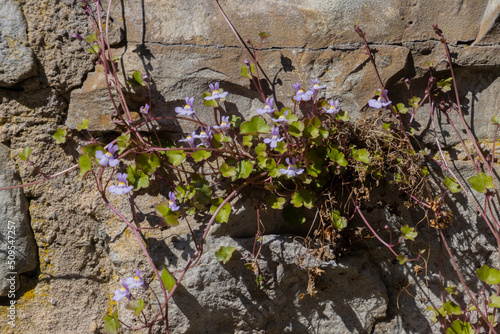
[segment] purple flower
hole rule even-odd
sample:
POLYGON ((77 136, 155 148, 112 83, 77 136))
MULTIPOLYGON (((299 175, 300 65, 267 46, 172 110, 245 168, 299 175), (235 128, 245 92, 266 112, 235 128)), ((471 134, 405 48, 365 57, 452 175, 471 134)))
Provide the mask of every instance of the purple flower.
POLYGON ((267 98, 266 100, 266 104, 264 108, 265 109, 256 109, 256 112, 262 115, 263 114, 267 113, 268 114, 272 114, 274 111, 273 105, 274 99, 272 98, 267 98))
POLYGON ((298 102, 303 101, 309 101, 314 94, 314 92, 313 91, 309 91, 305 92, 304 90, 300 88, 300 83, 297 83, 292 85, 294 88, 296 93, 293 98, 294 100, 298 102))
POLYGON ((114 167, 118 165, 119 161, 114 155, 117 150, 118 150, 118 146, 116 145, 111 145, 111 146, 105 154, 101 151, 100 150, 96 151, 95 156, 99 160, 99 164, 103 166, 107 166, 114 167))
POLYGON ((280 123, 281 126, 285 127, 288 121, 286 118, 286 117, 289 112, 289 110, 286 110, 285 112, 276 119, 274 118, 272 118, 272 121, 279 123, 280 123))
MULTIPOLYGON (((389 92, 386 90, 384 90, 376 100, 374 99, 369 100, 368 103, 370 107, 378 109, 387 107, 389 105, 392 103, 389 99, 387 93, 389 92)), ((377 90, 380 92, 380 89, 377 90)))
POLYGON ((220 93, 219 90, 219 82, 214 83, 216 84, 211 84, 209 85, 211 92, 212 95, 204 98, 206 100, 218 100, 222 98, 225 98, 228 94, 228 92, 224 92, 220 93))
POLYGON ((148 114, 149 112, 150 107, 149 104, 146 103, 146 105, 141 107, 140 110, 141 113, 144 114, 148 114))
POLYGON ((127 186, 127 180, 128 174, 126 173, 117 173, 117 177, 119 181, 119 182, 118 186, 112 185, 108 187, 109 192, 113 193, 117 195, 121 195, 129 192, 135 187, 133 186, 127 186))
POLYGON ((72 33, 71 36, 72 38, 76 38, 81 41, 83 41, 83 38, 77 33, 72 33))
POLYGON ((176 196, 174 192, 169 192, 169 198, 168 202, 169 204, 169 208, 173 211, 177 211, 181 208, 177 205, 176 200, 176 196))
POLYGON ((140 272, 142 271, 136 270, 136 275, 135 277, 131 277, 125 278, 124 283, 127 287, 127 289, 137 288, 142 286, 142 287, 146 288, 146 284, 144 282, 141 277, 142 273, 140 272))
POLYGON ((131 296, 126 283, 125 284, 125 280, 122 280, 122 288, 118 289, 115 290, 113 300, 117 301, 117 302, 121 300, 126 297, 126 298, 130 300, 131 298, 131 296))
POLYGON ((325 89, 326 87, 326 85, 320 85, 319 83, 319 79, 310 79, 311 81, 312 86, 311 89, 313 91, 314 97, 315 98, 321 89, 325 89))
POLYGON ((193 104, 194 98, 193 96, 192 98, 186 97, 185 102, 186 100, 186 103, 184 107, 177 107, 176 106, 175 111, 178 115, 179 116, 192 116, 195 112, 193 108, 193 104))
POLYGON ((229 116, 223 116, 222 119, 220 126, 213 126, 213 128, 217 129, 221 129, 222 131, 227 132, 229 129, 231 125, 229 122, 229 116))
POLYGON ((207 126, 206 130, 202 127, 199 135, 196 135, 196 138, 198 138, 202 140, 202 143, 197 145, 197 147, 201 146, 202 145, 206 145, 207 147, 211 147, 211 141, 213 133, 213 130, 210 129, 210 126, 207 126))
POLYGON ((184 139, 179 140, 179 142, 186 142, 188 143, 190 147, 195 147, 194 142, 195 138, 197 138, 195 131, 194 131, 184 139))
POLYGON ((329 102, 330 106, 329 108, 325 108, 325 107, 322 108, 325 113, 336 115, 340 110, 339 106, 338 108, 339 101, 337 100, 336 99, 334 103, 334 101, 332 98, 329 102))
POLYGON ((294 158, 293 157, 291 163, 289 159, 290 158, 286 158, 286 161, 288 165, 287 169, 280 169, 280 171, 283 175, 287 175, 290 177, 294 177, 303 173, 304 169, 302 168, 298 169, 295 167, 296 159, 294 158))
POLYGON ((277 148, 277 143, 283 141, 284 139, 283 137, 279 137, 279 127, 274 127, 271 129, 272 137, 270 138, 264 138, 264 143, 269 144, 270 144, 270 147, 274 149, 276 146, 277 148))

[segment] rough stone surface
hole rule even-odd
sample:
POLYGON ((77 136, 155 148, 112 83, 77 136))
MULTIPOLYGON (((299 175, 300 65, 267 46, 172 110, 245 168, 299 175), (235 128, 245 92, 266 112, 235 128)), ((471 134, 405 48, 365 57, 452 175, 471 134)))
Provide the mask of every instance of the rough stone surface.
POLYGON ((14 85, 25 79, 33 76, 37 74, 37 68, 33 52, 28 45, 26 33, 26 22, 19 5, 16 1, 10 0, 0 0, 0 87, 9 87, 14 85))
MULTIPOLYGON (((38 263, 36 246, 31 229, 28 212, 28 203, 23 193, 22 189, 18 188, 0 192, 0 261, 3 265, 0 269, 0 296, 4 297, 13 292, 11 288, 11 281, 7 281, 7 278, 12 279, 17 290, 20 286, 20 282, 19 275, 36 269, 38 263)), ((0 188, 17 185, 19 184, 19 179, 15 172, 14 164, 10 157, 10 152, 9 148, 0 143, 0 160, 2 165, 0 171, 0 188)))
MULTIPOLYGON (((431 323, 426 307, 430 304, 440 305, 440 290, 437 272, 439 244, 435 231, 421 221, 417 229, 425 242, 405 243, 397 250, 410 255, 422 248, 428 249, 427 269, 417 273, 411 264, 399 265, 392 255, 367 233, 360 221, 358 226, 365 238, 349 247, 350 252, 335 263, 312 260, 297 267, 296 249, 311 223, 295 229, 287 227, 278 211, 265 212, 259 217, 266 228, 260 262, 266 284, 262 291, 256 287, 253 272, 244 268, 242 259, 251 252, 257 224, 253 193, 243 193, 234 203, 231 223, 213 227, 200 264, 189 271, 169 308, 173 333, 286 333, 440 333, 438 326, 431 323), (309 264, 317 265, 326 272, 317 278, 318 295, 301 299, 297 296, 307 290, 309 264), (215 260, 214 253, 223 244, 238 248, 235 255, 225 266, 215 260), (300 236, 293 242, 290 232, 300 236)), ((449 41, 466 121, 479 141, 487 147, 492 134, 491 115, 498 115, 500 53, 498 40, 499 0, 455 0, 438 2, 431 0, 379 1, 295 0, 274 2, 221 0, 222 6, 242 36, 257 43, 260 30, 270 34, 260 55, 263 69, 270 78, 275 78, 279 106, 291 106, 292 83, 299 82, 309 87, 309 78, 317 78, 328 87, 321 96, 340 100, 342 108, 358 119, 378 112, 366 106, 378 86, 360 39, 351 27, 357 21, 365 31, 382 79, 393 102, 408 102, 403 79, 412 78, 414 94, 422 94, 427 82, 427 61, 432 63, 440 79, 450 76, 443 49, 431 27, 437 22, 449 41)), ((119 287, 121 279, 140 269, 154 289, 159 288, 135 238, 101 200, 90 177, 80 183, 74 170, 56 179, 25 188, 33 230, 37 245, 39 265, 36 277, 19 276, 17 333, 102 333, 102 316, 117 308, 124 320, 133 322, 130 312, 112 301, 113 291, 119 287)), ((0 141, 10 148, 23 183, 41 179, 39 175, 15 156, 26 146, 33 148, 33 160, 49 175, 73 167, 79 156, 80 144, 72 141, 57 146, 51 137, 58 127, 74 127, 87 117, 91 131, 103 143, 115 138, 112 111, 100 66, 94 66, 95 57, 88 53, 86 44, 70 37, 74 31, 85 37, 93 31, 77 0, 19 0, 29 45, 39 66, 31 79, 18 79, 13 87, 0 89, 0 141)), ((214 80, 230 93, 225 105, 228 112, 246 118, 263 105, 249 81, 238 76, 245 55, 212 1, 171 2, 147 0, 143 1, 114 1, 111 12, 113 53, 119 57, 119 78, 123 85, 136 69, 152 77, 153 115, 171 116, 187 95, 195 97, 195 108, 203 121, 211 122, 211 111, 202 104, 201 95, 214 80)), ((461 219, 445 233, 467 277, 473 277, 476 268, 484 263, 498 265, 488 232, 470 204, 461 197, 453 209, 461 219)), ((193 242, 186 224, 160 231, 146 231, 143 236, 156 264, 181 269, 193 252, 193 242)), ((417 224, 423 213, 406 209, 398 195, 383 189, 373 194, 364 211, 378 231, 388 224, 396 231, 409 222, 417 224)), ((167 187, 153 186, 150 193, 139 192, 135 199, 138 220, 144 227, 159 224, 153 205, 165 199, 167 187)), ((465 177, 473 175, 463 162, 463 153, 455 148, 457 138, 443 119, 438 129, 449 154, 459 160, 458 168, 465 177)), ((176 139, 195 129, 192 124, 162 121, 162 135, 176 139)), ((147 91, 127 88, 126 101, 135 113, 147 100, 147 91)), ((416 116, 419 137, 430 146, 427 105, 416 116)), ((110 203, 130 218, 131 203, 111 194, 110 203)), ((450 262, 446 260, 441 264, 446 283, 459 285, 450 262)), ((190 220, 196 236, 202 233, 206 219, 190 220)), ((5 320, 7 299, 0 299, 0 317, 5 320)), ((14 167, 1 164, 0 171, 17 172, 14 167)), ((154 301, 144 311, 151 315, 155 310, 154 301)))

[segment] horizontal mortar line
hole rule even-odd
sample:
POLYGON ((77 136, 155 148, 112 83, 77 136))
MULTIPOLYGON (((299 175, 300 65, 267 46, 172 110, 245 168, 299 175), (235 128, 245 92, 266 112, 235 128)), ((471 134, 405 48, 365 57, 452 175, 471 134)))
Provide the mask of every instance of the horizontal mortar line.
MULTIPOLYGON (((140 43, 135 41, 129 41, 128 44, 145 45, 150 44, 163 46, 168 47, 178 47, 176 46, 185 47, 201 48, 236 49, 241 49, 241 46, 235 45, 208 45, 186 44, 175 43, 169 44, 159 42, 155 42, 145 41, 144 43, 140 43)), ((286 47, 288 46, 280 47, 274 47, 262 48, 261 51, 270 51, 289 50, 312 51, 322 51, 330 49, 339 50, 345 49, 346 50, 352 50, 359 49, 361 44, 357 46, 355 45, 349 46, 344 44, 341 48, 333 46, 329 46, 318 48, 296 47, 286 47)))

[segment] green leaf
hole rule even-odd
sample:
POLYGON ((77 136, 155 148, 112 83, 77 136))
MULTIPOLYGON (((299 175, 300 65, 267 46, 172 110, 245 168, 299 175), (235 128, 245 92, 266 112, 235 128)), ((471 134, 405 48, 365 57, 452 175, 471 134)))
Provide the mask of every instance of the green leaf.
POLYGON ((406 261, 407 263, 408 258, 402 254, 400 254, 396 259, 398 260, 401 265, 405 263, 406 261))
POLYGON ((403 103, 398 103, 396 107, 396 108, 398 112, 398 113, 402 114, 406 114, 408 111, 408 107, 407 109, 403 103))
MULTIPOLYGON (((226 202, 219 212, 216 217, 216 221, 219 223, 227 223, 231 212, 231 204, 226 202)), ((217 211, 218 207, 222 204, 223 200, 222 198, 218 198, 213 200, 212 201, 212 205, 210 209, 210 213, 213 214, 217 211)))
POLYGON ((451 327, 446 330, 446 334, 474 334, 475 332, 472 328, 470 323, 468 322, 463 322, 459 320, 454 320, 451 326, 451 327))
POLYGON ((300 189, 300 190, 292 195, 292 199, 291 203, 297 208, 303 206, 309 209, 310 209, 314 206, 315 198, 314 194, 309 191, 310 190, 304 189, 300 189))
POLYGON ((288 130, 291 135, 295 137, 300 137, 302 136, 302 132, 304 129, 304 123, 301 121, 294 121, 288 126, 288 130))
POLYGON ((286 199, 282 197, 277 197, 274 195, 272 195, 268 198, 267 203, 272 206, 270 207, 274 209, 279 209, 279 210, 283 209, 284 206, 286 202, 286 199))
POLYGON ((419 104, 421 100, 421 98, 414 96, 415 97, 411 97, 413 98, 409 100, 409 105, 413 107, 415 109, 417 109, 419 104))
POLYGON ((119 149, 118 151, 120 155, 126 149, 130 142, 131 135, 123 133, 123 134, 118 137, 117 140, 117 145, 119 149))
POLYGON ((176 283, 176 281, 175 279, 164 266, 160 272, 160 276, 163 283, 163 284, 169 293, 172 290, 176 283))
POLYGON ((500 308, 500 296, 490 296, 489 299, 488 305, 489 307, 500 308))
POLYGON ((145 304, 143 300, 142 299, 139 299, 135 300, 130 300, 126 306, 127 309, 132 310, 134 311, 134 315, 137 316, 139 316, 140 312, 144 309, 145 304))
POLYGON ((287 151, 287 146, 285 142, 286 141, 280 141, 282 142, 278 142, 276 147, 274 149, 275 151, 280 153, 282 154, 287 151))
POLYGON ((66 142, 66 139, 67 131, 63 129, 59 128, 58 128, 54 135, 52 135, 53 139, 59 144, 61 144, 66 142))
POLYGON ((296 226, 300 225, 306 222, 306 219, 304 215, 301 210, 301 209, 295 207, 291 205, 286 205, 282 212, 282 214, 284 219, 289 223, 296 226))
POLYGON ((500 116, 495 116, 492 118, 492 122, 498 125, 500 125, 500 116))
POLYGON ((358 150, 352 149, 352 155, 355 160, 368 164, 371 162, 370 154, 366 149, 362 149, 358 150))
POLYGON ((408 226, 410 225, 406 225, 401 228, 402 236, 405 239, 414 241, 414 239, 418 234, 415 230, 414 232, 414 228, 410 227, 408 226))
POLYGON ((89 156, 90 158, 94 158, 95 157, 95 153, 96 151, 100 151, 105 152, 105 151, 101 145, 97 144, 89 144, 89 145, 82 147, 82 153, 89 156))
POLYGON ((250 135, 265 134, 269 133, 271 129, 270 125, 268 125, 265 119, 259 116, 255 116, 249 121, 247 121, 241 124, 240 129, 240 133, 243 135, 250 135))
POLYGON ((86 37, 85 36, 85 40, 89 43, 97 42, 98 41, 96 33, 94 33, 90 35, 86 37))
POLYGON ((236 168, 232 166, 230 166, 226 163, 223 163, 219 169, 221 173, 224 177, 232 177, 236 175, 236 168))
POLYGON ((85 178, 86 174, 91 170, 91 158, 87 155, 85 154, 80 156, 79 161, 80 170, 78 180, 81 181, 85 178))
POLYGON ((94 54, 98 55, 100 51, 100 46, 98 45, 93 45, 90 49, 86 50, 89 52, 93 54, 94 54))
POLYGON ((143 81, 142 73, 139 71, 135 71, 134 70, 133 75, 134 80, 142 86, 146 86, 146 85, 143 81))
POLYGON ((115 334, 118 333, 118 329, 122 326, 121 325, 118 319, 118 315, 117 311, 116 311, 111 314, 113 315, 107 315, 103 317, 103 320, 105 324, 104 328, 104 332, 111 334, 115 334))
POLYGON ((349 121, 350 117, 348 115, 347 111, 341 110, 336 114, 335 120, 341 120, 345 122, 349 121))
POLYGON ((447 293, 450 293, 452 295, 454 295, 458 293, 457 290, 458 289, 454 286, 450 286, 445 289, 449 292, 447 293))
POLYGON ((345 217, 341 216, 339 211, 335 210, 333 210, 331 214, 331 221, 333 226, 339 231, 340 231, 346 227, 347 225, 347 220, 345 217))
POLYGON ((145 173, 149 175, 151 175, 156 169, 158 167, 161 165, 160 160, 157 154, 153 153, 150 154, 144 153, 140 154, 136 154, 136 162, 137 168, 141 170, 145 173))
POLYGON ((395 124, 391 121, 389 122, 387 122, 383 124, 383 129, 387 131, 389 131, 394 125, 395 124))
POLYGON ((195 162, 199 162, 209 158, 211 156, 211 152, 210 151, 202 150, 197 150, 191 154, 191 156, 194 160, 195 162))
POLYGON ((134 187, 135 190, 138 190, 142 188, 147 188, 149 185, 149 179, 148 175, 137 169, 136 165, 132 164, 127 169, 127 175, 128 173, 127 179, 134 187))
POLYGON ((462 189, 457 181, 453 178, 446 177, 444 182, 443 182, 446 187, 453 193, 456 193, 461 191, 462 189))
POLYGON ((249 73, 248 66, 244 64, 243 66, 242 64, 241 70, 239 75, 245 77, 249 79, 252 79, 252 75, 249 73))
POLYGON ((459 306, 454 303, 450 301, 443 304, 443 306, 444 310, 450 315, 461 315, 462 313, 462 311, 459 306))
POLYGON ((263 40, 271 36, 271 35, 264 32, 260 32, 259 35, 259 37, 263 40))
POLYGON ((449 77, 449 78, 438 81, 436 85, 437 85, 438 88, 442 90, 442 92, 447 92, 451 90, 451 85, 452 77, 449 77))
POLYGON ((263 143, 260 143, 256 146, 255 151, 255 152, 258 156, 267 157, 267 145, 263 143))
POLYGON ((86 119, 83 119, 81 123, 77 125, 77 130, 80 131, 81 131, 88 128, 88 121, 90 120, 86 119))
POLYGON ((253 169, 253 163, 247 160, 243 160, 239 162, 236 168, 236 174, 235 178, 240 178, 244 179, 249 177, 253 169))
POLYGON ((243 142, 242 142, 244 146, 251 147, 252 147, 253 143, 253 136, 251 135, 246 135, 248 136, 243 136, 243 142))
POLYGON ((32 150, 27 146, 28 147, 24 147, 22 153, 19 153, 18 155, 22 161, 28 161, 30 156, 32 152, 32 150))
POLYGON ((468 179, 468 181, 471 185, 472 188, 479 192, 484 193, 486 192, 486 189, 493 189, 494 187, 492 175, 487 177, 484 173, 480 172, 479 172, 477 176, 472 177, 468 179))
POLYGON ((345 158, 344 153, 338 151, 337 149, 333 148, 327 153, 329 158, 333 161, 336 162, 339 166, 344 167, 348 165, 348 161, 345 158))
POLYGON ((490 268, 486 265, 483 265, 481 268, 476 270, 477 271, 477 275, 479 279, 489 285, 496 285, 500 283, 500 271, 494 268, 490 268))
POLYGON ((215 252, 216 257, 218 261, 222 261, 224 265, 225 264, 228 262, 232 255, 235 249, 234 247, 228 246, 221 246, 219 250, 215 252))
POLYGON ((184 150, 170 150, 166 152, 169 159, 169 161, 173 166, 177 166, 181 164, 184 160, 186 156, 186 154, 182 151, 184 150))
POLYGON ((178 211, 173 211, 170 209, 168 201, 165 201, 161 203, 156 205, 156 211, 159 216, 162 217, 169 226, 175 226, 179 225, 179 220, 178 222, 179 215, 180 215, 178 211))

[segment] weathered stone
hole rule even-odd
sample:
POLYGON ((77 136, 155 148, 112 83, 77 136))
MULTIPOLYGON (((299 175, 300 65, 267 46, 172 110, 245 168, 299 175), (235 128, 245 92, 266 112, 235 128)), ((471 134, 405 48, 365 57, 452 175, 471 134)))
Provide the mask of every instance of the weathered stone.
MULTIPOLYGON (((198 265, 187 273, 178 292, 174 296, 169 311, 171 330, 177 333, 213 333, 232 332, 259 333, 308 332, 313 329, 317 333, 368 333, 376 321, 384 317, 387 304, 386 292, 375 267, 367 258, 360 254, 346 257, 337 263, 319 261, 307 253, 303 246, 291 236, 283 235, 266 235, 263 239, 263 246, 259 261, 259 265, 265 284, 262 290, 255 284, 255 276, 252 271, 245 269, 240 258, 250 255, 254 242, 254 238, 242 239, 226 237, 208 238, 204 253, 198 265), (325 271, 315 279, 317 293, 314 297, 306 295, 308 280, 307 268, 313 269, 315 267, 325 271), (214 254, 222 246, 236 247, 232 259, 226 264, 217 261, 214 254), (306 296, 302 300, 301 293, 306 296)), ((185 248, 178 244, 176 249, 170 249, 180 257, 185 248)))
POLYGON ((27 28, 25 19, 20 8, 19 4, 12 0, 0 0, 0 87, 9 87, 14 85, 25 79, 33 76, 37 74, 37 68, 33 52, 27 42, 26 30, 27 28))
MULTIPOLYGON (((37 252, 35 243, 31 229, 28 211, 28 203, 21 189, 17 188, 0 192, 0 261, 3 265, 0 268, 0 296, 6 296, 11 293, 15 296, 14 290, 12 292, 11 282, 14 282, 16 291, 20 286, 20 280, 19 275, 33 270, 37 268, 37 252), (15 279, 12 281, 7 281, 12 278, 15 279)), ((0 188, 14 186, 20 184, 16 174, 14 164, 10 157, 10 152, 9 148, 0 143, 0 160, 1 164, 0 173, 0 188)))

